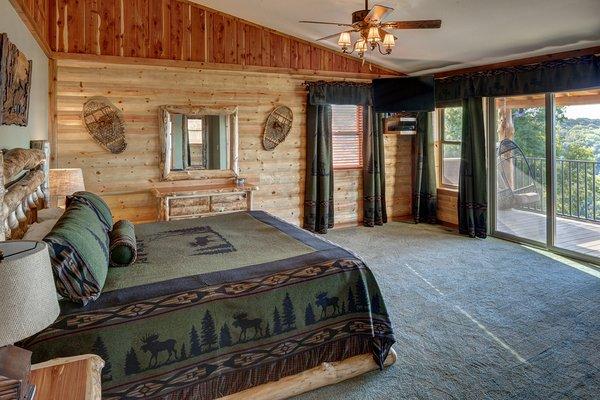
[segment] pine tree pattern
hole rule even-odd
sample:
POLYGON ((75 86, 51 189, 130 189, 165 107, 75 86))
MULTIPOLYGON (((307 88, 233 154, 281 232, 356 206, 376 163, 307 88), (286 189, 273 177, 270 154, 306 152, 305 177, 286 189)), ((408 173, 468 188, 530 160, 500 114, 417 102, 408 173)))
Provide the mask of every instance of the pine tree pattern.
POLYGON ((293 304, 288 292, 283 301, 283 323, 284 331, 287 332, 292 330, 296 328, 295 322, 296 318, 293 304))
POLYGON ((200 343, 200 339, 196 329, 194 325, 193 324, 190 333, 190 356, 195 356, 200 355, 202 351, 200 343))
POLYGON ((311 304, 309 303, 306 308, 305 313, 305 324, 306 326, 314 324, 316 321, 313 309, 311 304))
POLYGON ((228 326, 226 322, 222 327, 220 331, 219 343, 219 347, 224 348, 222 347, 227 347, 232 345, 232 340, 230 331, 228 326))
POLYGON ((356 307, 357 311, 367 311, 369 306, 369 301, 367 289, 365 283, 363 279, 359 278, 356 284, 356 307))
POLYGON ((111 366, 108 350, 105 345, 101 337, 99 335, 95 341, 92 347, 92 352, 97 355, 101 357, 104 361, 105 365, 102 371, 102 381, 108 381, 112 380, 112 364, 111 366))
POLYGON ((377 293, 373 295, 371 302, 371 309, 373 313, 377 314, 381 314, 381 303, 379 295, 377 293))
POLYGON ((125 364, 124 369, 125 375, 130 375, 138 373, 141 371, 141 367, 135 351, 132 347, 126 354, 125 364))
POLYGON ((351 288, 349 288, 348 291, 348 296, 347 300, 348 304, 348 313, 356 313, 357 311, 357 309, 355 299, 353 292, 351 288))
POLYGON ((281 318, 278 310, 276 306, 273 315, 273 323, 274 321, 273 329, 273 333, 274 335, 278 335, 282 333, 282 327, 281 318))
POLYGON ((184 360, 188 358, 186 351, 185 343, 183 343, 181 347, 180 352, 179 360, 184 360))
POLYGON ((264 337, 267 338, 271 336, 270 324, 267 322, 265 330, 265 334, 264 337))
POLYGON ((202 331, 201 335, 202 341, 202 347, 205 353, 213 350, 213 348, 217 343, 217 339, 215 324, 213 319, 209 311, 207 310, 203 318, 202 323, 202 331))

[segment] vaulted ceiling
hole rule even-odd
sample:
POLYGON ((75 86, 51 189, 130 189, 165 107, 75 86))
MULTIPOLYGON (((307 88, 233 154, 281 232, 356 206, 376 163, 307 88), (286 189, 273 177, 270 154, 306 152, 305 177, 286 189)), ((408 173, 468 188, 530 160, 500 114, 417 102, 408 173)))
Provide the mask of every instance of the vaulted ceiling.
MULTIPOLYGON (((422 73, 456 69, 551 53, 580 49, 600 45, 600 0, 381 0, 370 4, 381 4, 395 9, 388 20, 442 19, 442 28, 435 30, 412 30, 396 31, 397 43, 391 56, 373 55, 375 63, 408 73, 422 73)), ((339 31, 337 26, 299 24, 298 20, 315 20, 351 23, 351 12, 364 8, 364 0, 194 0, 192 1, 288 34, 312 41, 339 31)), ((321 43, 332 48, 337 49, 337 37, 321 43)))

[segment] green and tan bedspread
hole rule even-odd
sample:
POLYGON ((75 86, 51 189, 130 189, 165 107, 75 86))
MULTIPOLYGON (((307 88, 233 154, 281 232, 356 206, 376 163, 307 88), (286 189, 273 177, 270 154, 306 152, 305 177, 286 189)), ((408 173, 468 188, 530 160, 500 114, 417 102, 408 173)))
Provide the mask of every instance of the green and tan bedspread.
POLYGON ((362 261, 346 250, 262 212, 243 212, 200 219, 136 225, 138 259, 132 267, 110 269, 103 293, 98 300, 84 307, 66 302, 61 303, 61 314, 55 324, 20 344, 33 351, 34 363, 57 357, 93 353, 102 356, 107 363, 103 371, 103 399, 159 398, 163 399, 216 398, 310 369, 325 361, 335 361, 370 352, 381 366, 394 340, 391 327, 383 300, 372 274, 362 261))

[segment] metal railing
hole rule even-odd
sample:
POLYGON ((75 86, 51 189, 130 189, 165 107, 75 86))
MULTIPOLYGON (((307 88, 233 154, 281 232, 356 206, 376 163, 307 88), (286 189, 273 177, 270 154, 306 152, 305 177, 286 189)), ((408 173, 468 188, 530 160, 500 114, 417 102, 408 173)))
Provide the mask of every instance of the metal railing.
MULTIPOLYGON (((558 216, 583 220, 600 223, 600 162, 590 161, 556 159, 556 212, 558 216)), ((524 187, 534 184, 541 200, 520 206, 520 209, 537 212, 546 213, 546 159, 539 157, 526 157, 531 171, 530 175, 524 159, 515 159, 515 169, 514 173, 515 187, 524 187)))

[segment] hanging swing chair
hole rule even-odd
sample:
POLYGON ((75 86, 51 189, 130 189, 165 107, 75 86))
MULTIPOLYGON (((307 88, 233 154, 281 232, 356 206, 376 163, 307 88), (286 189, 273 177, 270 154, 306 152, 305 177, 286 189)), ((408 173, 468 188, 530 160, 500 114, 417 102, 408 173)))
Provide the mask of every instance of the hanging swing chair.
POLYGON ((535 203, 539 203, 541 199, 537 182, 535 181, 533 173, 528 161, 521 149, 516 143, 509 139, 503 139, 499 144, 497 150, 497 163, 498 207, 501 209, 517 208, 525 206, 530 206, 535 203))

